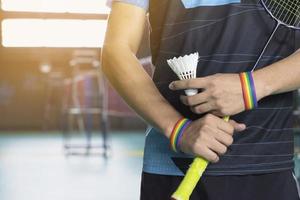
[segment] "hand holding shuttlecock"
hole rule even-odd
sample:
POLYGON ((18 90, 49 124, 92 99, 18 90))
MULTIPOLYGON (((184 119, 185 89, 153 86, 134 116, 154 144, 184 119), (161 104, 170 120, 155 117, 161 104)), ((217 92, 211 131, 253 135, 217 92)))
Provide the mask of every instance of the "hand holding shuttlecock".
MULTIPOLYGON (((181 80, 191 79, 196 78, 196 73, 199 56, 198 52, 192 54, 178 57, 178 58, 175 57, 172 59, 167 60, 167 62, 170 67, 176 74, 179 78, 181 80)), ((185 92, 187 96, 192 96, 198 93, 198 90, 196 89, 186 89, 185 92)))

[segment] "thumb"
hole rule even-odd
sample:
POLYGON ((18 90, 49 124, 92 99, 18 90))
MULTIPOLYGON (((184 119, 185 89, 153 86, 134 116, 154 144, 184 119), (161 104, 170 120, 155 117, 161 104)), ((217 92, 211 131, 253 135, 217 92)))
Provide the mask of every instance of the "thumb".
POLYGON ((233 126, 235 131, 240 132, 245 130, 246 129, 246 125, 241 123, 237 123, 236 121, 232 120, 230 120, 229 123, 233 126))

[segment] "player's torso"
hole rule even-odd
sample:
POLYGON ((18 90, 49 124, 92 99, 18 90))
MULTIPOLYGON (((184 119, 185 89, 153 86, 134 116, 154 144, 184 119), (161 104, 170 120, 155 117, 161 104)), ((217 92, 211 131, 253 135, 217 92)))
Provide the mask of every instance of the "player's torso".
MULTIPOLYGON (((237 73, 251 70, 254 64, 272 31, 276 23, 268 14, 257 0, 163 0, 150 0, 149 14, 151 27, 151 48, 155 71, 153 80, 161 93, 177 110, 187 117, 194 119, 201 117, 192 113, 189 108, 183 105, 179 99, 180 93, 168 90, 169 82, 178 79, 168 66, 166 59, 195 52, 199 52, 200 57, 197 74, 198 77, 219 73, 237 73)), ((248 126, 246 131, 235 136, 235 144, 231 146, 231 151, 226 154, 217 165, 211 165, 206 173, 215 174, 225 174, 261 172, 292 167, 293 147, 292 122, 291 117, 292 109, 292 92, 268 97, 259 102, 259 108, 248 112, 244 112, 231 118, 244 123, 248 126)), ((295 49, 295 32, 285 27, 280 27, 273 39, 259 65, 258 69, 284 58, 293 53, 295 49)))

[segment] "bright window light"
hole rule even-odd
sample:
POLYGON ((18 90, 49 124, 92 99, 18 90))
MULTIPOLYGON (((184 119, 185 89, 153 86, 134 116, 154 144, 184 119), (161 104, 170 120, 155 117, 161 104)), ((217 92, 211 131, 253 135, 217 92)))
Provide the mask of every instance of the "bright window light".
POLYGON ((10 11, 33 12, 44 12, 65 13, 84 13, 105 14, 109 13, 109 9, 106 5, 106 0, 2 0, 2 9, 6 11, 10 11))
POLYGON ((64 20, 42 19, 7 19, 2 21, 2 45, 6 47, 86 47, 97 48, 102 47, 103 41, 104 39, 107 22, 106 20, 64 20))

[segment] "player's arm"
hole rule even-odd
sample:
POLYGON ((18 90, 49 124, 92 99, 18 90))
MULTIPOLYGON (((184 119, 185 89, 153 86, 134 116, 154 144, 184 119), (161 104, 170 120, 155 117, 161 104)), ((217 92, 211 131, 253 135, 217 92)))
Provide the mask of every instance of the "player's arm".
POLYGON ((290 56, 282 60, 262 69, 258 70, 254 73, 254 80, 261 83, 261 96, 269 96, 269 95, 282 93, 292 91, 300 88, 300 49, 290 56))
MULTIPOLYGON (((191 97, 182 96, 181 99, 184 104, 191 107, 192 111, 199 114, 210 112, 222 116, 233 115, 239 113, 245 109, 244 107, 243 96, 239 75, 237 74, 216 74, 214 75, 190 80, 178 81, 174 82, 169 86, 173 90, 181 90, 189 88, 200 88, 204 91, 191 97)), ((256 90, 257 99, 259 100, 270 95, 282 93, 294 90, 300 87, 300 51, 297 51, 292 55, 280 61, 266 67, 258 70, 253 73, 254 82, 256 90)))
MULTIPOLYGON (((132 108, 144 119, 150 124, 160 130, 168 137, 169 137, 175 123, 182 117, 164 98, 158 90, 150 77, 145 71, 139 62, 135 55, 138 49, 144 30, 146 18, 146 12, 142 9, 135 6, 119 2, 115 2, 112 7, 112 11, 109 19, 107 31, 102 54, 102 69, 113 86, 132 108)), ((186 130, 181 144, 181 148, 184 152, 194 154, 198 156, 202 156, 208 160, 214 162, 218 161, 218 154, 223 154, 227 151, 227 146, 231 145, 233 140, 232 136, 234 129, 238 130, 242 130, 246 127, 231 120, 229 124, 218 117, 211 115, 206 116, 191 123, 186 130)))
POLYGON ((146 22, 146 12, 144 9, 128 4, 120 2, 114 2, 112 5, 112 10, 109 17, 107 31, 102 53, 102 69, 105 74, 111 83, 118 92, 135 111, 144 119, 149 123, 163 132, 168 137, 174 125, 182 116, 164 99, 155 86, 150 76, 148 75, 139 62, 135 54, 137 53, 143 35, 146 22))

